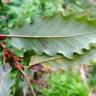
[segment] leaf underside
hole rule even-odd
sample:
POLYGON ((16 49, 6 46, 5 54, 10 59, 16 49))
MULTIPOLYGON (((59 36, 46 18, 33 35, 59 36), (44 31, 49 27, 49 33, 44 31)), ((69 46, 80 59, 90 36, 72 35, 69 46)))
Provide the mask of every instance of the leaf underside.
POLYGON ((45 53, 51 56, 56 55, 58 53, 62 54, 66 57, 71 58, 73 57, 73 53, 83 54, 82 53, 82 49, 90 49, 90 46, 88 46, 92 43, 96 43, 96 27, 95 29, 96 22, 94 21, 89 20, 85 20, 84 17, 77 18, 71 17, 73 16, 66 17, 60 16, 56 16, 52 18, 44 18, 37 16, 38 17, 34 17, 34 21, 32 25, 31 25, 27 23, 22 27, 21 28, 16 27, 11 34, 16 35, 24 35, 35 36, 65 36, 62 38, 42 38, 44 39, 36 38, 12 38, 12 45, 16 47, 17 48, 32 49, 36 52, 42 54, 40 53, 45 53))
POLYGON ((59 69, 64 70, 66 70, 70 68, 73 70, 77 70, 77 72, 80 68, 80 64, 81 65, 85 64, 90 65, 92 60, 96 58, 96 48, 90 48, 92 49, 84 52, 86 54, 80 55, 75 55, 75 59, 73 60, 68 60, 70 59, 63 57, 65 56, 59 55, 53 56, 51 57, 47 55, 42 54, 44 55, 33 55, 30 60, 29 66, 32 65, 38 64, 42 64, 45 68, 46 69, 55 71, 59 69))

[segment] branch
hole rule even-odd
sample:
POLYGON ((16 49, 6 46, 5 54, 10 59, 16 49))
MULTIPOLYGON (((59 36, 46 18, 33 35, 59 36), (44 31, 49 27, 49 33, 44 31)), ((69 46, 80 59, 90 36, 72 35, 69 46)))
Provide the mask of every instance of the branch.
POLYGON ((31 91, 33 95, 33 96, 37 96, 36 95, 32 86, 31 85, 31 84, 28 78, 27 77, 27 76, 24 71, 20 68, 18 66, 18 68, 25 78, 28 84, 31 91))

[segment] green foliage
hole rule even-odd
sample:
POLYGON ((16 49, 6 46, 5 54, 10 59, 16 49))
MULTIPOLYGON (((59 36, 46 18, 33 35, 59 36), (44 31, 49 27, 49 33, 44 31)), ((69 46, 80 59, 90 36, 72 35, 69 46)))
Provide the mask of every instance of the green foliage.
POLYGON ((0 33, 1 33, 5 34, 3 33, 8 34, 8 31, 9 33, 11 29, 17 21, 18 19, 19 17, 20 19, 19 11, 18 13, 19 9, 18 7, 21 5, 22 0, 12 0, 10 4, 2 3, 0 5, 0 33))
POLYGON ((51 74, 51 75, 48 81, 49 87, 45 89, 44 90, 44 96, 88 96, 88 90, 87 89, 82 82, 80 78, 80 75, 76 73, 74 73, 74 75, 70 72, 65 73, 67 72, 63 73, 55 73, 51 74))
POLYGON ((89 65, 88 68, 88 84, 89 86, 94 88, 95 86, 96 88, 96 81, 95 83, 96 79, 96 65, 89 65))

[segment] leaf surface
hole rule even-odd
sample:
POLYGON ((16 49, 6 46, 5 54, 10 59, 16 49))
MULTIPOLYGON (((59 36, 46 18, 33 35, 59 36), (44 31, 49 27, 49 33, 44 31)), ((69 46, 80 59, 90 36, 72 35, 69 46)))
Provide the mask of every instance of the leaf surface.
POLYGON ((75 53, 82 54, 82 49, 89 49, 90 47, 90 43, 96 43, 96 22, 94 21, 89 20, 85 20, 84 17, 76 19, 77 18, 71 17, 71 16, 67 18, 67 17, 65 18, 61 16, 56 16, 53 18, 49 18, 35 17, 32 25, 30 25, 27 23, 25 23, 25 25, 23 27, 15 28, 11 34, 16 35, 33 36, 34 36, 38 38, 12 38, 12 44, 17 48, 31 49, 35 50, 38 53, 45 53, 51 56, 56 55, 58 53, 62 54, 66 57, 70 58, 74 57, 73 56, 74 51, 75 53), (39 38, 42 37, 44 38, 39 38), (45 38, 48 37, 50 38, 45 38))

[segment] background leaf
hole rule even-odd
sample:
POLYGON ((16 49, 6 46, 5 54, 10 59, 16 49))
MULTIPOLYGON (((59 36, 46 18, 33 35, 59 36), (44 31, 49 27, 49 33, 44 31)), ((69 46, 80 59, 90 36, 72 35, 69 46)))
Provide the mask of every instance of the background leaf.
POLYGON ((9 96, 10 94, 10 89, 15 82, 14 81, 11 77, 10 79, 9 73, 11 70, 8 65, 9 64, 6 64, 1 67, 0 68, 0 96, 9 96))

